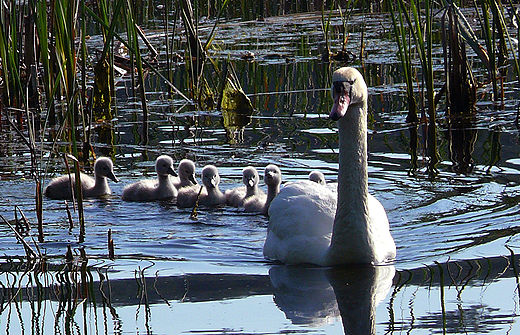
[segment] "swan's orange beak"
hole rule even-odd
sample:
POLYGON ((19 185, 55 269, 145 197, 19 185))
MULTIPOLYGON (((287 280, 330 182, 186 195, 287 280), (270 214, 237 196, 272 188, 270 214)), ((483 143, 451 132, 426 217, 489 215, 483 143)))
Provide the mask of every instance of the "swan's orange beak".
POLYGON ((346 115, 350 102, 349 92, 344 88, 343 83, 334 83, 333 90, 332 89, 333 94, 334 102, 332 109, 329 116, 334 122, 346 115))

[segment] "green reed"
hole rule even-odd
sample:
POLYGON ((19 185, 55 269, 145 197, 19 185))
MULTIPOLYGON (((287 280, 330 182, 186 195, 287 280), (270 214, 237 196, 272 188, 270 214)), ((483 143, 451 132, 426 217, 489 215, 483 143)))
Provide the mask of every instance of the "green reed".
POLYGON ((146 101, 145 83, 144 80, 143 63, 139 46, 138 35, 138 28, 134 20, 134 15, 131 1, 127 0, 126 15, 126 20, 125 20, 127 31, 128 41, 133 50, 133 57, 134 55, 137 69, 137 75, 139 92, 141 103, 143 117, 142 124, 142 138, 141 142, 144 146, 148 144, 148 109, 146 101))
POLYGON ((409 125, 410 141, 411 167, 410 171, 413 175, 418 167, 418 156, 417 152, 418 148, 418 138, 417 129, 419 120, 417 114, 417 106, 414 89, 414 73, 412 63, 412 50, 409 39, 411 38, 407 32, 407 26, 406 26, 402 11, 395 12, 392 2, 388 3, 394 28, 394 32, 398 47, 398 55, 402 68, 406 84, 406 90, 408 109, 406 121, 409 125))
MULTIPOLYGON (((437 165, 440 160, 437 145, 436 110, 437 102, 435 98, 433 60, 433 23, 434 9, 432 1, 427 1, 421 2, 414 0, 410 0, 408 4, 403 0, 397 0, 398 4, 396 9, 399 15, 401 22, 405 22, 408 28, 415 46, 414 50, 419 56, 421 66, 423 89, 423 95, 425 99, 428 118, 426 146, 429 159, 427 169, 429 177, 433 177, 438 174, 437 165)), ((408 45, 406 38, 398 37, 400 44, 400 53, 404 55, 409 52, 405 45, 408 45)))

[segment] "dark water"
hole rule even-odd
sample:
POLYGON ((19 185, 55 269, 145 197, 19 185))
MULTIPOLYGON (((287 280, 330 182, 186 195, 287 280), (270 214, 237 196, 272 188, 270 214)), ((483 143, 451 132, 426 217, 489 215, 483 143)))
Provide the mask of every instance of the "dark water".
MULTIPOLYGON (((47 271, 29 271, 17 260, 26 254, 5 223, 0 225, 2 259, 0 310, 0 326, 5 333, 154 334, 278 334, 282 333, 339 334, 518 333, 518 268, 519 228, 520 166, 515 94, 511 84, 504 108, 494 109, 482 93, 476 117, 450 125, 441 110, 439 116, 440 176, 434 181, 427 178, 421 151, 418 175, 410 175, 409 139, 400 73, 393 41, 381 31, 392 27, 384 15, 356 16, 351 20, 352 30, 349 43, 355 53, 362 38, 356 28, 362 25, 366 28, 367 59, 356 65, 364 74, 370 90, 369 190, 385 206, 398 250, 395 266, 372 268, 320 269, 282 266, 266 262, 261 254, 268 220, 262 215, 247 214, 236 208, 198 209, 198 220, 190 220, 190 210, 179 209, 172 203, 126 203, 119 198, 125 185, 143 178, 152 178, 155 157, 166 153, 178 161, 186 156, 196 161, 198 176, 204 164, 217 164, 222 177, 222 190, 240 185, 242 168, 250 164, 262 171, 269 162, 280 166, 285 181, 305 179, 312 169, 323 170, 328 181, 335 181, 337 174, 337 126, 328 119, 330 74, 339 64, 322 63, 319 56, 322 35, 319 25, 320 15, 299 15, 251 22, 226 24, 219 30, 212 55, 218 60, 231 59, 244 89, 257 111, 235 135, 235 143, 229 143, 230 130, 224 129, 221 112, 188 110, 181 99, 168 100, 164 85, 156 77, 149 76, 150 145, 140 146, 140 104, 128 97, 130 84, 126 77, 118 83, 118 96, 112 144, 94 143, 97 154, 113 154, 120 183, 111 185, 114 195, 102 200, 89 200, 85 203, 86 237, 80 244, 77 224, 70 230, 64 202, 44 200, 45 241, 38 246, 48 259, 47 271), (79 268, 81 247, 87 252, 89 269, 70 272, 63 263, 68 244, 72 246, 79 268), (116 260, 107 259, 107 233, 111 228, 116 260), (240 60, 246 49, 256 53, 254 63, 240 60), (470 173, 459 173, 464 166, 470 173)), ((0 150, 0 214, 12 220, 16 204, 35 225, 34 183, 29 176, 30 156, 20 144, 7 139, 0 150)), ((62 160, 48 160, 49 178, 64 171, 62 160)), ((175 73, 176 83, 183 90, 183 71, 180 65, 175 73)), ((35 226, 29 236, 37 236, 35 226)))

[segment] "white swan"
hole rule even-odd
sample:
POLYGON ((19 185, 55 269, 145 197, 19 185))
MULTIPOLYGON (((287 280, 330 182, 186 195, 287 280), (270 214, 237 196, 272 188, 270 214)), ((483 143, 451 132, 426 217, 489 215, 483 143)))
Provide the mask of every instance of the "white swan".
POLYGON ((260 179, 258 172, 255 167, 249 166, 244 168, 242 172, 243 175, 242 180, 245 186, 241 186, 233 189, 226 190, 225 194, 226 198, 226 202, 228 205, 238 207, 243 206, 246 199, 251 197, 265 195, 265 194, 258 186, 260 179))
POLYGON ((368 191, 367 156, 367 87, 361 74, 353 68, 343 67, 334 72, 333 77, 332 95, 334 102, 330 117, 338 121, 339 135, 339 167, 337 193, 324 186, 308 181, 299 182, 286 185, 272 202, 269 211, 269 222, 267 236, 264 246, 264 256, 269 259, 276 260, 289 264, 307 263, 325 266, 353 263, 376 264, 384 263, 395 258, 397 249, 390 233, 388 220, 384 208, 368 191))
POLYGON ((198 184, 195 178, 195 173, 196 169, 195 165, 193 161, 189 159, 182 159, 178 166, 178 177, 171 177, 173 183, 178 190, 183 187, 192 186, 198 184))
POLYGON ((319 184, 324 185, 326 184, 326 180, 324 174, 320 171, 314 170, 310 172, 308 178, 309 180, 315 182, 319 184))
POLYGON ((277 166, 273 164, 269 164, 265 169, 264 174, 264 181, 268 188, 267 194, 260 194, 244 199, 244 206, 245 212, 255 212, 267 214, 271 201, 276 197, 280 189, 280 185, 282 181, 282 175, 280 170, 277 166))
POLYGON ((177 176, 177 174, 174 170, 173 165, 173 159, 166 155, 161 155, 156 159, 155 168, 158 179, 153 179, 142 180, 132 184, 125 186, 122 196, 122 200, 127 201, 136 201, 143 202, 148 201, 167 200, 175 198, 177 195, 177 190, 170 179, 169 175, 177 176))
POLYGON ((198 198, 198 204, 205 207, 224 205, 226 202, 226 198, 219 188, 220 178, 217 167, 211 165, 206 165, 202 171, 202 182, 204 186, 195 185, 181 188, 177 197, 177 207, 194 207, 198 198))
MULTIPOLYGON (((80 173, 80 176, 82 188, 82 194, 84 198, 93 197, 99 197, 111 194, 111 190, 106 179, 109 178, 115 182, 120 182, 114 173, 112 160, 106 157, 100 157, 96 159, 94 166, 94 179, 84 173, 80 173)), ((52 180, 45 189, 44 194, 51 199, 72 199, 72 190, 75 189, 75 174, 71 173, 69 179, 69 175, 63 175, 52 180)))

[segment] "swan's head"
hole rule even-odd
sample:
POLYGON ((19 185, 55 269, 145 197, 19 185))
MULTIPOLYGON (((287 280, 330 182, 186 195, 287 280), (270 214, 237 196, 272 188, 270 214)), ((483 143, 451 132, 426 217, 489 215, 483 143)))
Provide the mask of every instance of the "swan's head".
POLYGON ((281 171, 277 166, 273 164, 269 164, 265 169, 264 176, 264 182, 269 186, 273 185, 276 186, 280 185, 282 180, 281 171))
POLYGON ((367 86, 360 72, 354 68, 348 67, 342 67, 334 72, 332 78, 332 84, 331 91, 334 102, 332 109, 329 116, 332 120, 336 121, 346 115, 349 107, 351 105, 359 103, 366 103, 367 97, 367 86))
POLYGON ((112 160, 106 157, 100 157, 96 159, 94 166, 94 172, 96 176, 108 178, 117 183, 119 180, 115 175, 113 169, 113 164, 112 160))
POLYGON ((170 175, 177 176, 177 174, 174 170, 173 163, 174 165, 173 159, 170 157, 166 155, 162 155, 158 157, 156 161, 155 168, 157 175, 162 176, 166 176, 170 174, 170 175))
POLYGON ((310 181, 312 181, 322 185, 325 185, 326 183, 325 177, 323 173, 321 171, 313 170, 315 171, 311 171, 308 177, 310 181))
POLYGON ((203 168, 202 173, 202 181, 204 185, 207 189, 216 188, 217 188, 220 182, 220 177, 218 171, 218 170, 215 166, 211 165, 208 165, 203 168))
POLYGON ((197 184, 195 177, 196 168, 194 162, 188 159, 184 159, 179 162, 178 170, 179 178, 183 180, 189 180, 193 185, 197 184))
POLYGON ((251 167, 253 166, 249 166, 243 169, 243 177, 242 179, 247 188, 252 188, 257 185, 258 185, 259 181, 259 175, 256 169, 257 168, 251 167))

